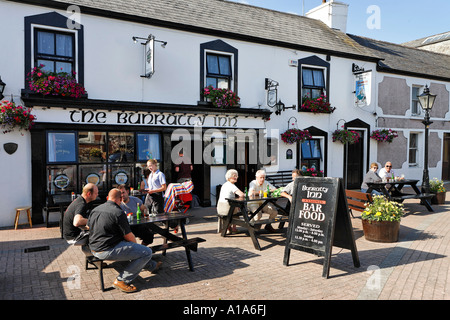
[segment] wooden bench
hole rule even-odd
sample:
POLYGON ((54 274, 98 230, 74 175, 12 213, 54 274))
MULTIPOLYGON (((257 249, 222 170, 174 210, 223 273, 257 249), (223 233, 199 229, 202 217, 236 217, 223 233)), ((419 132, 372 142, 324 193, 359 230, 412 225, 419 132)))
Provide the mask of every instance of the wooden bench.
POLYGON ((202 238, 196 237, 197 238, 193 238, 185 240, 174 242, 165 243, 165 244, 151 246, 152 252, 164 251, 170 249, 180 247, 182 246, 190 249, 196 252, 198 247, 198 243, 205 242, 206 240, 202 238))
MULTIPOLYGON (((99 270, 99 278, 101 290, 104 292, 105 291, 103 274, 104 260, 98 258, 93 255, 88 245, 81 246, 82 251, 85 255, 85 270, 91 270, 95 269, 99 270), (91 265, 92 267, 88 267, 91 265)), ((197 237, 195 238, 189 239, 175 242, 171 242, 159 245, 155 245, 151 247, 153 253, 160 251, 164 251, 164 255, 166 250, 183 246, 183 247, 187 248, 196 252, 198 247, 198 243, 205 242, 206 240, 202 238, 197 237)))
POLYGON ((366 193, 345 189, 348 207, 350 211, 351 216, 354 218, 352 211, 353 210, 359 211, 361 212, 365 210, 365 205, 368 201, 370 204, 373 200, 372 199, 372 195, 368 193, 366 193))
POLYGON ((284 187, 289 183, 292 182, 292 170, 287 170, 289 171, 279 171, 276 173, 267 173, 266 176, 266 180, 271 183, 271 184, 277 188, 284 187))
POLYGON ((429 202, 434 195, 435 194, 429 193, 424 193, 420 194, 402 194, 398 196, 395 196, 391 197, 391 199, 398 202, 402 202, 407 199, 412 199, 429 200, 429 202))

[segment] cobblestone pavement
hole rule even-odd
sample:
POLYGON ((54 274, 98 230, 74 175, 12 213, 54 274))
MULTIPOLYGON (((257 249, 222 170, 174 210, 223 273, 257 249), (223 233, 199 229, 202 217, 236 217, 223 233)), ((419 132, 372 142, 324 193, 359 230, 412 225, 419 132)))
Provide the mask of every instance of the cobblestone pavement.
MULTIPOLYGON (((400 238, 397 243, 376 243, 365 240, 359 215, 356 211, 352 221, 361 267, 354 268, 350 250, 334 247, 331 260, 330 278, 322 278, 323 258, 304 252, 291 249, 290 266, 283 266, 285 233, 268 234, 261 230, 260 238, 261 251, 255 250, 249 237, 244 232, 222 238, 217 232, 217 220, 214 208, 196 208, 189 210, 194 216, 186 227, 189 237, 201 237, 206 239, 192 255, 195 271, 188 270, 184 249, 173 249, 164 256, 155 253, 155 260, 163 260, 163 267, 156 275, 143 270, 134 283, 140 290, 136 293, 126 294, 111 288, 104 292, 99 289, 98 271, 84 269, 84 256, 79 247, 69 246, 60 236, 58 227, 47 228, 43 225, 30 227, 23 225, 17 230, 6 228, 0 230, 0 300, 36 299, 53 300, 204 300, 378 300, 450 300, 450 294, 450 244, 449 193, 446 205, 434 205, 435 212, 429 212, 422 206, 411 200, 405 201, 407 214, 401 221, 400 238)), ((104 272, 106 287, 110 287, 121 267, 119 263, 112 263, 104 272)), ((161 243, 161 238, 155 237, 155 243, 161 243)))

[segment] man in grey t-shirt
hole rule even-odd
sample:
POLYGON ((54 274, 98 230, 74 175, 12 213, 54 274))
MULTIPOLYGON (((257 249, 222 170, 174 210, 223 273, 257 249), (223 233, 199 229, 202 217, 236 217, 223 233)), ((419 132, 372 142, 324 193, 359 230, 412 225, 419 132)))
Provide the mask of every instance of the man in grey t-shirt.
MULTIPOLYGON (((147 213, 147 208, 139 198, 133 196, 129 196, 130 189, 129 185, 122 184, 117 187, 121 191, 122 201, 120 206, 125 213, 125 214, 132 213, 135 217, 137 210, 138 205, 141 210, 141 214, 143 215, 147 213)), ((144 225, 133 225, 132 228, 133 233, 138 237, 142 239, 142 243, 141 244, 146 246, 152 243, 154 238, 154 234, 148 226, 144 225)))

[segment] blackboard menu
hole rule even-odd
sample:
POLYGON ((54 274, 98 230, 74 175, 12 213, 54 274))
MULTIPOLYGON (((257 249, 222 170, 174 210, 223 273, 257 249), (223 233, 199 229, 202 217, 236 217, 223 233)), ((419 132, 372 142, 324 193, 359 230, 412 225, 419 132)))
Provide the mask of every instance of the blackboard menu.
POLYGON ((290 249, 296 249, 316 254, 316 255, 325 257, 323 277, 328 277, 330 264, 331 250, 333 245, 352 250, 353 261, 355 266, 359 268, 359 260, 357 254, 349 213, 344 190, 342 180, 338 178, 301 177, 296 179, 294 183, 293 198, 291 206, 289 227, 287 237, 284 260, 284 265, 288 265, 290 253, 290 249))

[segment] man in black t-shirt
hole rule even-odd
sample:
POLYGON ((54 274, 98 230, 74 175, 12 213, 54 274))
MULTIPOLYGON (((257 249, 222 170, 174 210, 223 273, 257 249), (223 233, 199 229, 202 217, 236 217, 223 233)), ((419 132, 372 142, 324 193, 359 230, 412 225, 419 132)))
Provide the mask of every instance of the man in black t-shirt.
POLYGON ((108 195, 108 201, 92 210, 88 220, 88 224, 90 232, 89 239, 89 246, 94 256, 102 260, 123 261, 131 261, 114 281, 113 286, 127 293, 135 292, 137 289, 131 283, 139 274, 142 269, 146 269, 153 272, 159 268, 162 262, 157 263, 151 259, 152 255, 152 250, 148 247, 136 243, 136 239, 130 228, 126 215, 120 206, 122 197, 119 189, 112 189, 108 195))
POLYGON ((66 241, 70 244, 72 244, 74 239, 79 235, 82 229, 86 229, 86 226, 90 210, 92 209, 92 202, 97 198, 98 194, 98 187, 92 183, 88 183, 83 189, 82 195, 77 198, 69 205, 64 214, 63 223, 63 236, 66 241))

